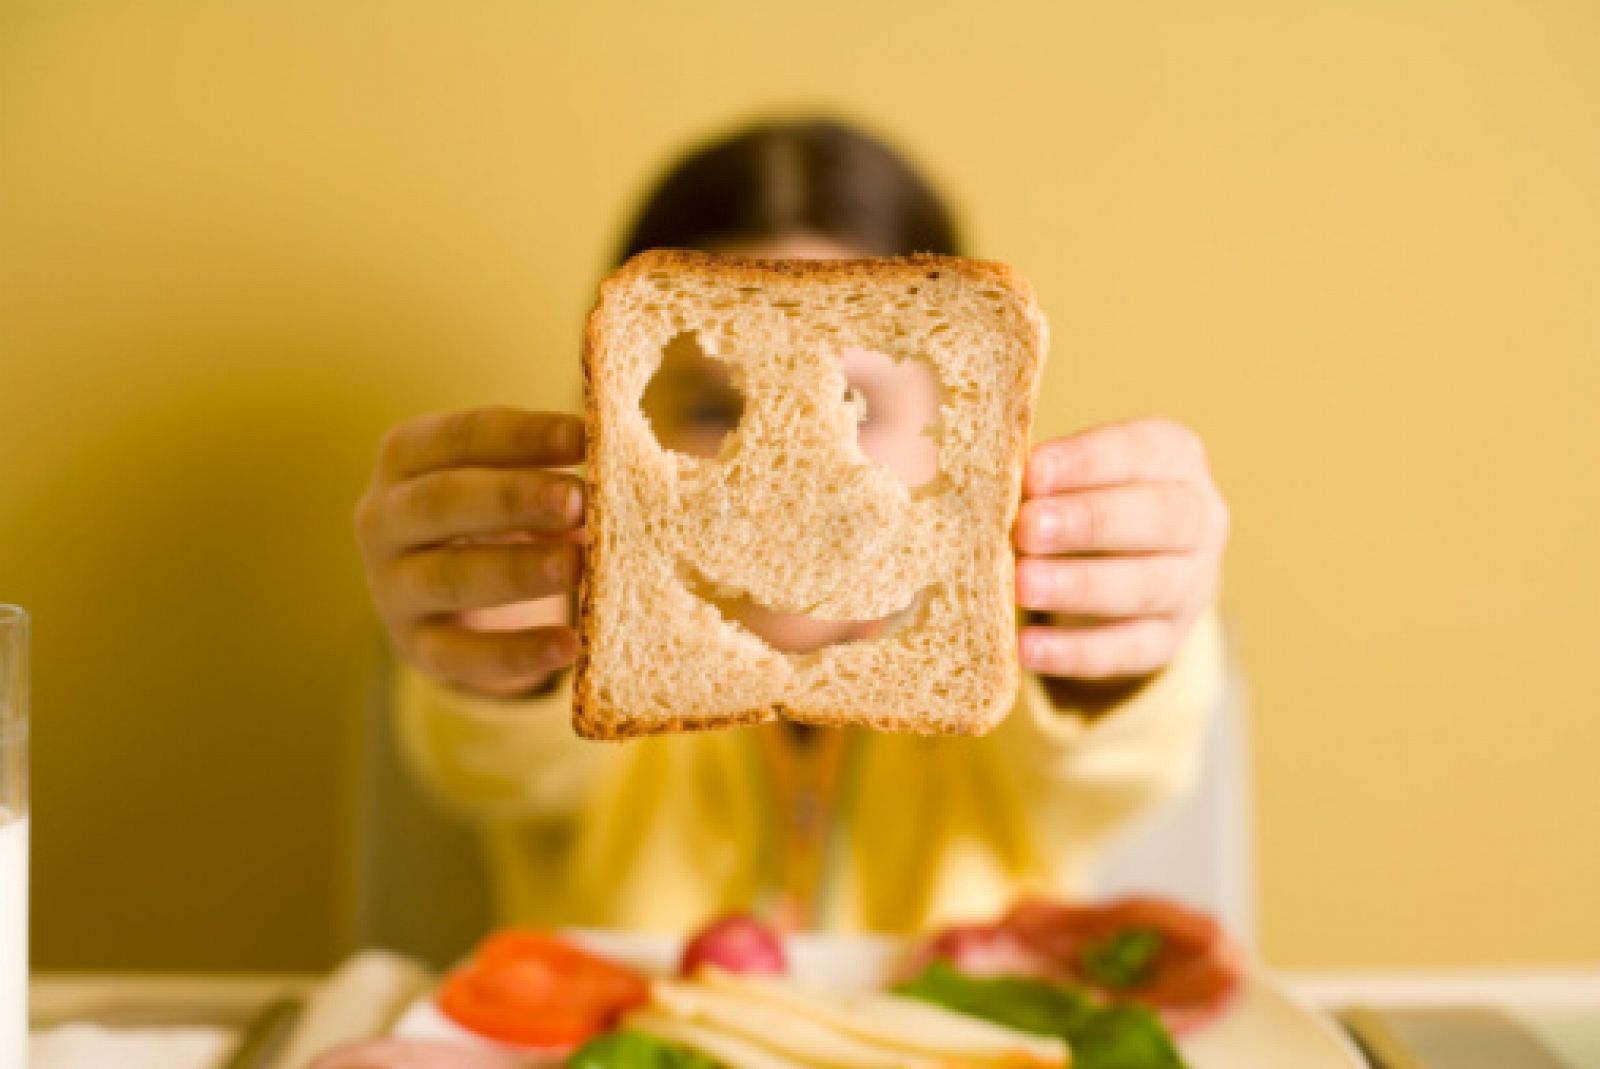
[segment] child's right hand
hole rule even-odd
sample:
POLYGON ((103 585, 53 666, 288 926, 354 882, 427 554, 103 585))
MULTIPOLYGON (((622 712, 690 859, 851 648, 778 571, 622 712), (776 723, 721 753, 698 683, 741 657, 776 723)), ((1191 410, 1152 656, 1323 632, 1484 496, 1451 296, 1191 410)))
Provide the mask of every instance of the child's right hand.
POLYGON ((507 697, 535 690, 575 658, 576 633, 566 625, 483 631, 466 625, 462 614, 570 592, 580 574, 584 485, 576 475, 547 469, 578 464, 584 457, 584 422, 574 415, 488 408, 422 418, 391 430, 380 447, 373 478, 354 510, 356 534, 374 604, 399 652, 420 669, 446 683, 484 695, 507 697))

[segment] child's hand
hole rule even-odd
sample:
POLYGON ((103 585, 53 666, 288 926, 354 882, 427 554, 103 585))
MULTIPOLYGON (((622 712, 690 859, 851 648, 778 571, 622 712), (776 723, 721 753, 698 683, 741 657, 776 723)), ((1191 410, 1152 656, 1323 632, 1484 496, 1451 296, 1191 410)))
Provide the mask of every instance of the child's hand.
POLYGON ((372 481, 355 508, 356 533, 375 607, 403 657, 438 679, 481 694, 511 696, 538 688, 576 655, 576 636, 569 626, 550 626, 498 632, 465 627, 460 614, 570 591, 579 576, 584 489, 577 475, 543 469, 577 464, 584 456, 584 427, 577 416, 491 408, 423 418, 391 430, 382 443, 372 481))
POLYGON ((1031 452, 1024 479, 1024 499, 1013 533, 1018 550, 1017 596, 1020 607, 1051 614, 1047 624, 1022 627, 1019 652, 1024 666, 1043 675, 1087 680, 1147 676, 1166 666, 1213 595, 1229 524, 1228 510, 1213 481, 1201 443, 1190 430, 1166 420, 1150 419, 1101 427, 1042 443, 1031 452))

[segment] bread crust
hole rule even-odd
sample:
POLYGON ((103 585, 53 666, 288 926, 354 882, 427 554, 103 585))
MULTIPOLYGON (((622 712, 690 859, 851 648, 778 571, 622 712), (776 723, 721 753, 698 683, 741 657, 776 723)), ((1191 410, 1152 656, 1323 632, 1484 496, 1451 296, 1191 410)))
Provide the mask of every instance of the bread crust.
MULTIPOLYGON (((600 372, 596 365, 612 296, 644 276, 662 272, 712 274, 739 284, 758 286, 775 280, 831 282, 853 279, 937 279, 946 274, 996 287, 1011 296, 1040 332, 1026 400, 1020 407, 1006 455, 1013 491, 1005 526, 1008 531, 1014 520, 1031 427, 1039 371, 1044 358, 1047 334, 1031 284, 1008 265, 998 262, 931 254, 851 260, 766 260, 680 249, 653 249, 634 256, 601 282, 597 301, 586 322, 582 348, 586 424, 590 461, 589 478, 596 486, 613 476, 603 468, 612 460, 601 446, 605 435, 598 399, 600 372)), ((961 718, 932 720, 912 715, 889 716, 843 710, 795 708, 781 701, 732 713, 687 711, 667 716, 653 716, 612 706, 601 697, 595 684, 592 659, 600 612, 593 578, 604 564, 605 540, 598 535, 609 521, 599 493, 586 494, 586 524, 591 536, 579 589, 577 620, 579 648, 575 666, 573 724, 576 733, 587 739, 617 741, 651 735, 746 726, 783 719, 823 727, 859 726, 881 731, 953 736, 985 734, 1000 722, 1013 704, 1019 673, 1015 655, 994 663, 990 703, 961 718)), ((1007 622, 1003 633, 986 636, 991 643, 1015 646, 1014 625, 1007 622)), ((991 621, 973 621, 974 626, 994 627, 991 621)))
MULTIPOLYGON (((774 279, 832 281, 851 278, 881 279, 886 272, 901 277, 925 276, 929 271, 944 272, 977 281, 998 283, 1031 307, 1036 299, 1032 285, 1022 275, 1003 262, 919 252, 908 256, 850 259, 763 259, 685 249, 652 249, 636 254, 604 279, 600 285, 602 305, 607 288, 619 288, 650 272, 680 270, 720 274, 757 285, 774 279)), ((592 340, 596 315, 601 310, 598 304, 589 321, 585 342, 592 340)))

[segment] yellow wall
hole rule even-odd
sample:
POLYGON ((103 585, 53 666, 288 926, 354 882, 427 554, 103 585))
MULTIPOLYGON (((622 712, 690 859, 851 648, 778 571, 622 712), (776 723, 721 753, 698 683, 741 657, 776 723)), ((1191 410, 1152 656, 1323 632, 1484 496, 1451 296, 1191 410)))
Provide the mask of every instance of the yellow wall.
POLYGON ((1228 587, 1255 709, 1265 950, 1286 966, 1600 960, 1600 656, 1600 193, 1600 6, 1592 3, 1054 4, 807 3, 109 3, 9 0, 0 12, 0 591, 37 612, 36 933, 39 965, 293 966, 323 963, 338 947, 346 744, 376 647, 348 534, 348 514, 381 427, 421 410, 489 401, 557 404, 575 395, 574 338, 592 283, 647 172, 691 137, 765 107, 836 107, 888 130, 928 165, 964 210, 977 251, 1013 261, 1035 280, 1056 326, 1043 432, 1131 413, 1167 412, 1203 430, 1236 511, 1228 587))

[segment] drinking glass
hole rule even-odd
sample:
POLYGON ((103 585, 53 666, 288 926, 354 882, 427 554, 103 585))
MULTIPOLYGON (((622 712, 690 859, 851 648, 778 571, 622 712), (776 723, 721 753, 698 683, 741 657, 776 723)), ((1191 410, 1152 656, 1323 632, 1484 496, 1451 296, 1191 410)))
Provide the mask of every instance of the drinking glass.
POLYGON ((28 854, 29 834, 28 771, 29 678, 28 673, 29 619, 19 607, 0 604, 0 1066, 26 1066, 28 957, 28 854))

